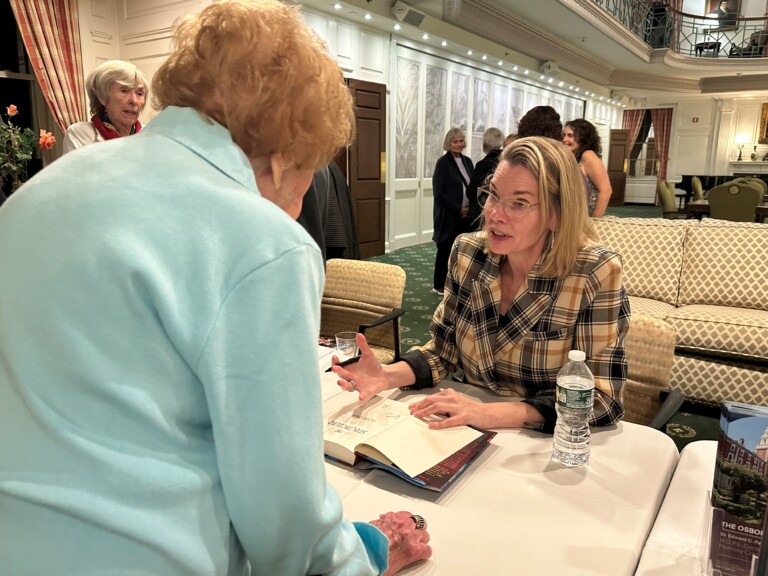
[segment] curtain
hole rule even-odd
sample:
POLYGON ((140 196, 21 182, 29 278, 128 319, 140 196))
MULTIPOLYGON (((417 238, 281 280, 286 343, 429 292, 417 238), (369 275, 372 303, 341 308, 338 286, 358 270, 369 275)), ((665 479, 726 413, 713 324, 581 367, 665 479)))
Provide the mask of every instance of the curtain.
POLYGON ((650 110, 656 144, 657 155, 660 163, 658 174, 658 180, 666 180, 666 173, 667 169, 673 109, 669 108, 663 109, 652 109, 650 110))
POLYGON ((627 145, 628 156, 632 154, 631 153, 637 140, 638 136, 646 110, 644 109, 640 109, 636 110, 623 110, 622 127, 624 129, 629 130, 627 145))
POLYGON ((58 126, 65 131, 69 125, 87 119, 83 81, 83 74, 77 0, 9 0, 33 68, 49 108, 58 126))

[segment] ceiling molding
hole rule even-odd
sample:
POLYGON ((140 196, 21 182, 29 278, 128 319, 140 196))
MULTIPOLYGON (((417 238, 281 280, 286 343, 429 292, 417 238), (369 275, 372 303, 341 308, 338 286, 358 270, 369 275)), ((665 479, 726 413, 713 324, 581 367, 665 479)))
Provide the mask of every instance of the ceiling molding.
POLYGON ((623 88, 630 88, 648 90, 657 90, 665 92, 697 94, 702 92, 700 81, 694 78, 687 78, 666 76, 662 75, 642 74, 632 71, 626 71, 616 70, 612 75, 610 81, 611 86, 623 88))
POLYGON ((593 0, 556 0, 561 4, 597 29, 600 33, 621 45, 643 61, 649 62, 654 50, 643 40, 628 29, 619 21, 593 0))
POLYGON ((613 69, 598 59, 549 34, 541 28, 512 14, 485 0, 462 0, 459 17, 455 22, 468 31, 543 61, 556 60, 562 69, 597 83, 605 83, 609 81, 613 69))
POLYGON ((707 94, 712 93, 735 92, 754 91, 765 92, 768 81, 768 74, 755 75, 727 76, 707 78, 701 80, 702 92, 707 94))

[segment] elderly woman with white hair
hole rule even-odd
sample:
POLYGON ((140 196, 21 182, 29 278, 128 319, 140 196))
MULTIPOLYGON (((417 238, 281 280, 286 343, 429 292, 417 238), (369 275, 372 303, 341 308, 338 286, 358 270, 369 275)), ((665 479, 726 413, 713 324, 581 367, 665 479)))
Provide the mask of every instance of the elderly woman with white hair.
POLYGON ((89 121, 72 124, 67 130, 64 140, 64 153, 74 150, 93 143, 138 133, 142 127, 139 116, 145 106, 149 90, 144 75, 133 63, 120 60, 108 60, 99 65, 91 72, 86 80, 86 85, 92 117, 89 121))

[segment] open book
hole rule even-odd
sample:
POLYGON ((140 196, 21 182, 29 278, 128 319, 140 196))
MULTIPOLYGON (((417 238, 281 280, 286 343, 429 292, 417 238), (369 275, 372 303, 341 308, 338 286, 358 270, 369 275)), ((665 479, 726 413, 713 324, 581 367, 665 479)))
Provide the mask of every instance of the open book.
POLYGON ((324 438, 325 453, 328 458, 358 468, 378 467, 395 474, 413 484, 430 490, 441 491, 448 487, 487 446, 496 433, 467 426, 458 426, 443 430, 431 430, 425 422, 412 416, 406 403, 377 396, 363 402, 358 401, 356 394, 343 393, 326 399, 323 405, 325 423, 324 438))

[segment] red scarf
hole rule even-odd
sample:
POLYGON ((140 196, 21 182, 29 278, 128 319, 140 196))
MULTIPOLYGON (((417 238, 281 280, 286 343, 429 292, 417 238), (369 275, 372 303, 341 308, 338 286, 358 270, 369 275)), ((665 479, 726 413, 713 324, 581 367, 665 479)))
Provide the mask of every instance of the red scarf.
MULTIPOLYGON (((96 127, 97 130, 105 140, 117 138, 121 136, 105 114, 101 116, 94 114, 91 119, 92 124, 96 127)), ((138 119, 133 126, 131 131, 131 135, 137 133, 141 130, 142 126, 138 119)))

